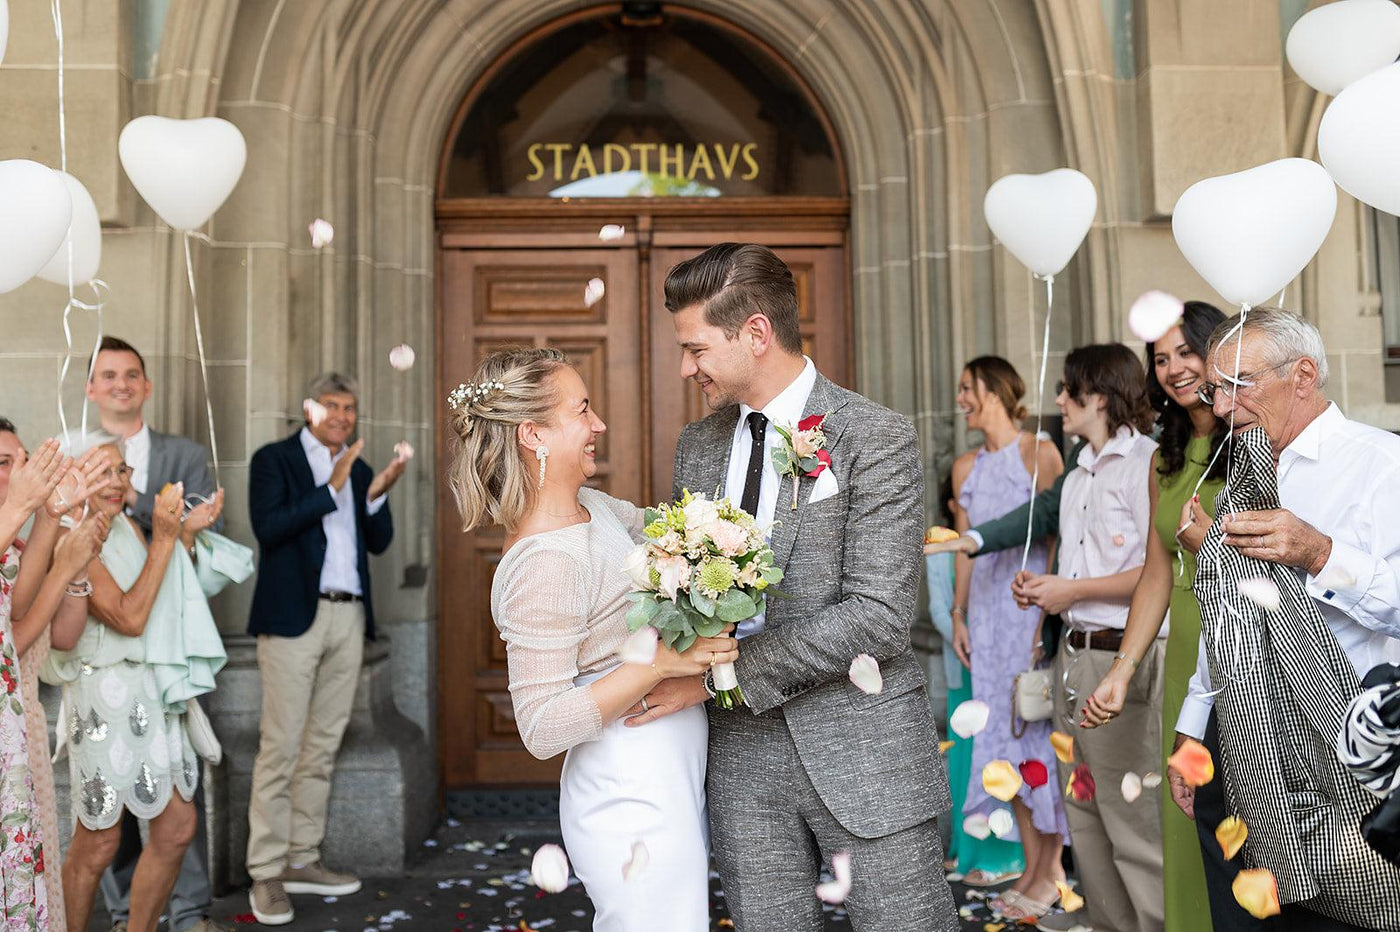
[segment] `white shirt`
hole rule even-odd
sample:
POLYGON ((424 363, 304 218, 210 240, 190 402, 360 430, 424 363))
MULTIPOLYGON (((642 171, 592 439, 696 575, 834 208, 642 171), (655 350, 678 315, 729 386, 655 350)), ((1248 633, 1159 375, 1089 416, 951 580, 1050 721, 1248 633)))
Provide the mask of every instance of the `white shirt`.
MULTIPOLYGON (((1078 456, 1078 469, 1068 472, 1062 487, 1059 517, 1060 549, 1058 575, 1072 579, 1087 579, 1111 576, 1145 564, 1147 534, 1151 533, 1149 484, 1152 457, 1158 445, 1155 441, 1125 424, 1096 452, 1086 444, 1078 456)), ((1124 629, 1128 615, 1129 600, 1078 600, 1065 613, 1065 621, 1074 629, 1085 630, 1124 629)), ((1168 633, 1164 624, 1160 637, 1168 633)))
POLYGON ((148 491, 150 447, 150 431, 148 425, 143 423, 141 428, 123 442, 123 457, 126 464, 132 471, 130 479, 132 488, 139 494, 144 494, 148 491))
MULTIPOLYGON (((1400 530, 1400 437, 1346 418, 1332 403, 1279 455, 1278 486, 1280 505, 1332 539, 1330 558, 1317 578, 1296 569, 1318 609, 1360 678, 1378 663, 1400 663, 1400 530)), ((1176 731, 1198 739, 1203 736, 1214 699, 1204 638, 1199 643, 1197 668, 1177 722, 1176 731)))
MULTIPOLYGON (((765 458, 756 517, 758 525, 770 536, 775 517, 781 478, 772 464, 771 449, 780 441, 774 423, 787 428, 801 420, 809 397, 816 383, 816 370, 812 361, 804 355, 805 365, 798 377, 760 411, 768 420, 764 441, 765 458)), ((725 495, 738 506, 742 497, 748 467, 752 439, 747 417, 756 410, 743 403, 740 409, 728 464, 725 495)), ((739 623, 735 636, 740 638, 762 631, 764 627, 765 613, 761 612, 753 618, 739 623)))
MULTIPOLYGON (((357 561, 357 530, 354 512, 352 482, 347 479, 338 492, 328 486, 335 463, 346 454, 348 447, 343 445, 335 455, 312 434, 309 428, 303 427, 300 437, 315 483, 327 487, 336 503, 336 510, 323 516, 323 528, 326 538, 326 550, 320 578, 320 592, 335 591, 363 595, 357 561)), ((386 493, 367 503, 368 515, 376 514, 388 497, 386 493)))

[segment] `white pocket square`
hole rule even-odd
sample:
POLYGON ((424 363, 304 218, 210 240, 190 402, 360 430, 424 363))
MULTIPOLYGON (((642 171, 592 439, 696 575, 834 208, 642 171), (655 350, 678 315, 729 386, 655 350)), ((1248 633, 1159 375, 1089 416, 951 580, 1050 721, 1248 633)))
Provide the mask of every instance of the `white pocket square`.
POLYGON ((831 469, 827 467, 816 479, 811 493, 808 500, 809 504, 815 504, 833 496, 839 491, 837 482, 831 469))

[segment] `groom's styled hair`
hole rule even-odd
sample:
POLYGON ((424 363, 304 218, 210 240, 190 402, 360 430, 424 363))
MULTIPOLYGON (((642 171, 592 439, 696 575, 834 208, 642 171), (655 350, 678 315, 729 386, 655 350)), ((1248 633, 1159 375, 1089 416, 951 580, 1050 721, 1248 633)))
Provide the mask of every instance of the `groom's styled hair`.
POLYGON ((756 244, 720 243, 674 266, 668 274, 664 286, 666 308, 673 313, 697 304, 703 305, 703 320, 723 330, 727 338, 734 339, 745 321, 755 313, 761 314, 771 321, 777 343, 788 352, 801 354, 802 345, 798 322, 798 305, 795 283, 789 267, 769 248, 756 244))

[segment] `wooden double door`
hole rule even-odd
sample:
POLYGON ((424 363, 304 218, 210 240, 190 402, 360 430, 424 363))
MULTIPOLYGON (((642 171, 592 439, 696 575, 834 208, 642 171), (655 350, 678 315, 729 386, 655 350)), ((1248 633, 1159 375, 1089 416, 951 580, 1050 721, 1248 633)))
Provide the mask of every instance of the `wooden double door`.
MULTIPOLYGON (((662 290, 669 268, 716 242, 738 240, 768 243, 789 263, 796 279, 805 349, 823 373, 843 385, 852 381, 844 211, 828 209, 794 225, 792 216, 716 218, 708 205, 696 215, 656 216, 628 206, 626 233, 620 240, 600 242, 596 209, 579 210, 580 215, 509 218, 476 214, 458 203, 439 204, 439 400, 460 382, 469 381, 480 359, 498 349, 524 345, 553 347, 564 351, 580 373, 608 430, 598 442, 596 486, 618 497, 648 504, 670 496, 674 447, 683 425, 707 414, 702 394, 679 376, 679 354, 662 290), (603 296, 590 306, 584 291, 594 278, 603 282, 603 296)), ((542 762, 531 757, 518 738, 507 684, 506 651, 491 618, 490 591, 503 537, 499 528, 462 534, 449 491, 439 493, 439 723, 443 785, 446 789, 549 783, 557 780, 562 757, 542 762)), ((439 475, 444 475, 448 456, 444 418, 439 418, 439 475)))

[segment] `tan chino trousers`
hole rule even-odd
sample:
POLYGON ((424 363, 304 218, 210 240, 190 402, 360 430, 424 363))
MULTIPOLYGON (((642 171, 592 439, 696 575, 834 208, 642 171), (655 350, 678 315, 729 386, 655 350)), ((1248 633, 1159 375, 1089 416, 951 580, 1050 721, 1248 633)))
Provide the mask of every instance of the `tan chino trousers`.
POLYGON ((365 620, 363 603, 319 601, 313 625, 300 637, 257 636, 257 657, 262 679, 262 706, 259 750, 254 764, 249 812, 249 837, 246 859, 248 873, 254 881, 277 878, 289 864, 303 865, 316 862, 324 835, 332 769, 351 713, 363 657, 365 620))
POLYGON ((1075 862, 1094 932, 1161 932, 1164 927, 1163 861, 1159 792, 1146 790, 1131 804, 1123 799, 1122 777, 1131 771, 1140 777, 1160 770, 1164 643, 1160 638, 1150 647, 1131 681, 1122 713, 1107 725, 1094 729, 1079 728, 1080 710, 1113 664, 1115 652, 1081 648, 1071 656, 1063 640, 1056 661, 1056 728, 1075 737, 1075 765, 1058 764, 1062 788, 1067 784, 1077 763, 1087 763, 1097 786, 1094 798, 1083 803, 1067 797, 1065 807, 1075 862))

